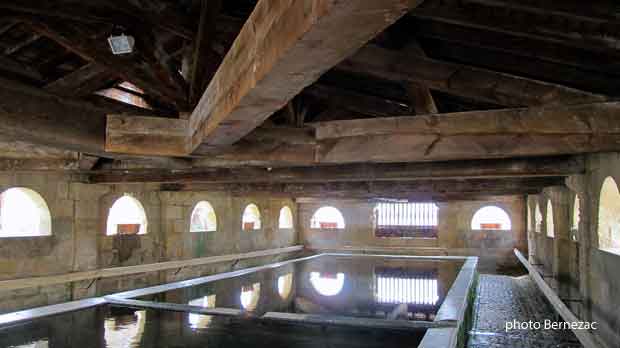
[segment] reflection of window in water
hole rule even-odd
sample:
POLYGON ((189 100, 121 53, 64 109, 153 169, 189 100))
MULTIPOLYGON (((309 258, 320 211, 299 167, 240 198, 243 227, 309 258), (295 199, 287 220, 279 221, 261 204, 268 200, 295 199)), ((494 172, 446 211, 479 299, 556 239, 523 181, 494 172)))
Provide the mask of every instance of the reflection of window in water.
POLYGON ((344 283, 345 277, 344 273, 310 272, 310 281, 315 290, 320 294, 324 296, 334 296, 340 293, 343 287, 344 283))
MULTIPOLYGON (((200 329, 208 327, 212 319, 212 316, 193 313, 189 313, 188 318, 189 323, 191 328, 196 329, 200 329)), ((188 302, 188 304, 194 306, 198 306, 206 308, 215 308, 216 298, 216 294, 210 295, 195 299, 188 302)))
POLYGON ((144 331, 146 319, 146 310, 143 310, 133 312, 133 315, 121 315, 109 318, 106 319, 104 323, 104 337, 107 347, 124 348, 128 348, 139 347, 141 342, 144 331))
POLYGON ((278 277, 277 282, 277 286, 278 292, 282 299, 287 299, 290 294, 292 286, 292 273, 288 273, 288 274, 278 277))
POLYGON ((426 305, 436 305, 439 299, 438 286, 438 282, 436 277, 426 276, 410 276, 402 275, 398 276, 394 274, 385 273, 380 275, 375 275, 375 299, 378 303, 393 304, 399 304, 403 303, 407 304, 426 305))
POLYGON ((253 285, 247 286, 242 286, 240 298, 242 307, 246 310, 251 311, 255 310, 260 296, 260 283, 254 283, 253 285))

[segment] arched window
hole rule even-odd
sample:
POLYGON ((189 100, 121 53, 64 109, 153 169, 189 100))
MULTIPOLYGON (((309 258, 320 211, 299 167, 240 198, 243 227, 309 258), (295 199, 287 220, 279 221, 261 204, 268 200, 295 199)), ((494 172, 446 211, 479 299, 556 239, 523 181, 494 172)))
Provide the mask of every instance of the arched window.
POLYGON ((575 195, 575 198, 573 206, 573 211, 571 229, 571 238, 574 242, 578 240, 578 234, 580 218, 580 200, 579 195, 575 195))
POLYGON ((244 309, 248 311, 252 311, 256 309, 260 295, 260 283, 255 283, 252 285, 242 287, 240 297, 241 304, 244 309))
POLYGON ((147 234, 147 220, 144 208, 140 202, 135 198, 128 195, 125 195, 116 200, 110 209, 108 213, 106 235, 126 234, 147 234))
POLYGON ((613 178, 607 177, 602 186, 600 194, 598 220, 598 230, 599 248, 604 249, 617 249, 613 252, 620 253, 620 194, 616 183, 613 178))
POLYGON ((314 214, 311 219, 311 228, 316 229, 345 229, 345 222, 343 217, 339 210, 333 207, 329 206, 325 206, 318 209, 314 214))
POLYGON ((553 207, 550 198, 547 202, 546 221, 546 232, 547 236, 553 238, 554 236, 554 226, 553 207))
POLYGON ((211 232, 216 231, 217 227, 217 220, 215 212, 213 208, 209 202, 205 201, 200 201, 202 202, 197 203, 192 212, 190 222, 190 232, 211 232))
POLYGON ((261 217, 259 209, 257 205, 253 204, 248 204, 243 212, 242 221, 242 227, 244 231, 253 230, 257 230, 261 228, 261 217))
POLYGON ((496 206, 486 206, 479 209, 473 216, 471 222, 471 230, 511 230, 511 221, 509 216, 503 209, 496 206))
POLYGON ((278 292, 282 299, 287 299, 292 289, 293 277, 292 273, 288 273, 288 274, 278 277, 277 282, 277 288, 278 292))
POLYGON ((291 209, 287 206, 285 206, 280 210, 279 217, 279 228, 282 229, 292 229, 293 227, 293 217, 291 209))
POLYGON ((542 215, 538 201, 536 202, 535 213, 535 232, 536 232, 540 233, 542 230, 542 215))
POLYGON ((20 237, 47 236, 51 235, 51 217, 49 209, 44 199, 36 192, 27 188, 17 187, 8 189, 0 194, 0 237, 20 237))
POLYGON ((310 281, 314 289, 320 294, 324 296, 334 296, 340 293, 344 285, 345 275, 342 273, 310 272, 310 281))

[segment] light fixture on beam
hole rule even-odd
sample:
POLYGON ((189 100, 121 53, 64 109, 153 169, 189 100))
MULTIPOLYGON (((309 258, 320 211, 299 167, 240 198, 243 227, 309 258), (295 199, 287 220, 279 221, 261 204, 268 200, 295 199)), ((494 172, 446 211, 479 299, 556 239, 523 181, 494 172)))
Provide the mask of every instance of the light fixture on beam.
POLYGON ((113 35, 108 38, 108 42, 110 46, 111 50, 114 55, 118 55, 132 53, 134 48, 135 40, 132 36, 125 35, 124 33, 120 35, 116 36, 113 35))

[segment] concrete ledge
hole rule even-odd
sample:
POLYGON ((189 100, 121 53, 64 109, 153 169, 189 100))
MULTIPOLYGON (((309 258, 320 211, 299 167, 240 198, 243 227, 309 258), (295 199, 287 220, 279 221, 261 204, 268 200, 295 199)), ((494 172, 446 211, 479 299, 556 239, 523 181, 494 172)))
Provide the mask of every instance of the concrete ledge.
POLYGON ((31 320, 51 315, 79 310, 97 306, 107 303, 103 298, 99 297, 98 298, 84 299, 84 300, 68 302, 59 304, 40 307, 14 312, 0 315, 0 327, 14 324, 23 321, 31 320))
MULTIPOLYGON (((520 261, 527 269, 530 275, 541 291, 556 311, 562 318, 566 322, 570 323, 575 322, 580 322, 579 318, 575 315, 572 312, 559 297, 553 289, 549 286, 538 272, 534 266, 529 263, 519 250, 514 249, 514 253, 520 261)), ((599 343, 597 339, 590 331, 584 330, 572 330, 575 335, 579 340, 582 345, 586 348, 601 348, 604 346, 599 343)))
POLYGON ((345 316, 325 315, 301 314, 295 313, 269 312, 260 317, 260 319, 273 321, 306 324, 314 324, 338 326, 360 327, 378 329, 405 330, 412 330, 433 328, 442 327, 453 327, 456 323, 446 322, 434 322, 424 321, 402 320, 396 320, 369 318, 349 317, 345 316))
POLYGON ((77 272, 65 274, 48 276, 25 278, 0 281, 0 291, 14 290, 32 287, 45 286, 53 285, 92 279, 96 279, 113 277, 181 268, 198 266, 215 263, 239 260, 258 257, 275 255, 283 253, 288 253, 302 250, 304 246, 298 245, 289 247, 263 250, 239 254, 233 254, 183 260, 147 264, 132 266, 107 268, 90 271, 77 272))

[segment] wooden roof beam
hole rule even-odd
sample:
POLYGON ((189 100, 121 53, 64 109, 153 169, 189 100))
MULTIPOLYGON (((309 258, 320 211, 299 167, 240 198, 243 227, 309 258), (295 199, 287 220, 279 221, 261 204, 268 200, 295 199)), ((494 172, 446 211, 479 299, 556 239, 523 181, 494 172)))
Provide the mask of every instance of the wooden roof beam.
POLYGON ((404 14, 419 4, 421 0, 365 0, 346 2, 330 0, 277 2, 260 0, 232 46, 191 116, 189 128, 192 139, 190 151, 204 143, 214 146, 229 145, 239 140, 284 105, 305 87, 316 81, 320 75, 348 56, 404 14))
POLYGON ((510 107, 546 105, 577 104, 599 102, 607 100, 605 96, 595 94, 574 89, 559 85, 469 66, 461 64, 451 63, 435 60, 418 55, 404 54, 397 51, 387 50, 374 45, 370 45, 361 49, 352 57, 337 66, 338 69, 359 74, 366 74, 378 78, 395 81, 407 81, 420 83, 432 89, 459 96, 510 107))
POLYGON ((449 114, 323 122, 315 125, 318 144, 316 159, 317 163, 398 162, 431 161, 571 154, 620 150, 620 103, 598 103, 580 105, 465 112, 449 114))
POLYGON ((306 197, 362 199, 387 198, 408 199, 459 199, 464 197, 484 195, 511 195, 539 193, 544 187, 562 185, 564 184, 564 178, 511 178, 509 179, 434 180, 426 181, 374 182, 299 183, 291 184, 212 184, 196 183, 162 184, 162 190, 182 191, 181 190, 224 192, 234 195, 267 195, 271 197, 306 197))
POLYGON ((277 168, 189 168, 185 170, 110 170, 90 174, 90 183, 128 183, 137 182, 160 183, 306 183, 374 181, 401 181, 455 179, 526 177, 557 177, 583 173, 585 169, 582 157, 563 156, 559 157, 550 157, 511 159, 438 162, 424 163, 397 163, 363 164, 277 168))
POLYGON ((280 109, 305 87, 316 81, 320 75, 348 56, 408 11, 419 4, 422 0, 363 0, 352 2, 343 2, 331 0, 277 2, 260 0, 246 23, 185 125, 175 121, 170 134, 166 134, 167 127, 160 120, 143 118, 141 123, 126 123, 120 118, 117 123, 112 115, 108 120, 123 126, 122 130, 114 126, 108 128, 106 147, 107 151, 136 154, 185 156, 200 147, 226 147, 236 142, 260 125, 272 114, 280 109), (144 129, 158 129, 155 137, 144 137, 144 129), (181 127, 186 127, 187 139, 180 137, 181 127), (115 140, 110 139, 116 131, 122 132, 115 140))

